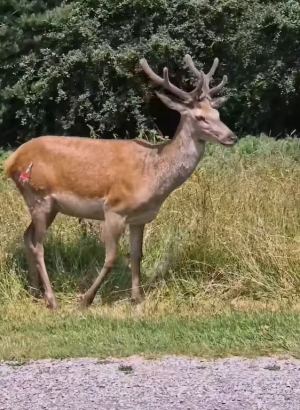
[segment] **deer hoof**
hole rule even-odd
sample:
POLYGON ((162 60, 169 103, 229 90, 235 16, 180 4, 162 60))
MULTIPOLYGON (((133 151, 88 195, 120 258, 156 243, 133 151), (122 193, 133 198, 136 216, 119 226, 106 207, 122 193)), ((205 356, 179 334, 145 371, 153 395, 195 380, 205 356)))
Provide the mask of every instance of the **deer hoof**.
POLYGON ((131 298, 131 302, 134 304, 140 304, 142 303, 144 299, 140 293, 137 294, 133 293, 132 292, 131 298))
POLYGON ((82 310, 86 309, 91 305, 92 301, 86 294, 82 294, 84 295, 80 295, 78 299, 79 299, 79 306, 80 310, 82 310))
POLYGON ((51 310, 57 310, 58 308, 58 306, 54 296, 52 293, 50 294, 45 293, 44 297, 45 299, 47 308, 49 308, 51 310))

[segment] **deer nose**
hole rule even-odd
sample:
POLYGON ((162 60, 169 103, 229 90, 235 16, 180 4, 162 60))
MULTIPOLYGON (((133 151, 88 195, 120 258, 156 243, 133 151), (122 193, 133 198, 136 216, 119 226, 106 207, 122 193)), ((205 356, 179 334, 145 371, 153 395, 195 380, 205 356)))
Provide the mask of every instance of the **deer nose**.
POLYGON ((226 134, 223 138, 221 143, 224 145, 229 146, 234 146, 237 141, 237 136, 232 132, 230 131, 226 133, 226 134))
POLYGON ((238 140, 238 138, 236 134, 233 134, 232 136, 232 140, 236 143, 238 140))
POLYGON ((235 134, 232 132, 231 131, 228 137, 228 139, 232 141, 234 143, 236 143, 238 139, 236 135, 237 134, 235 134))

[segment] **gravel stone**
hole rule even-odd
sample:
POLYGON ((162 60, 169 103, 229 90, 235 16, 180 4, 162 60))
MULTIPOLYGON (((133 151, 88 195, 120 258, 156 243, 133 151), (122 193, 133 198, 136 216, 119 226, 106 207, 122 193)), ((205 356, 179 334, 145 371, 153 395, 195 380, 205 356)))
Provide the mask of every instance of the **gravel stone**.
POLYGON ((111 359, 107 360, 87 359, 53 360, 34 361, 24 364, 5 362, 0 364, 0 410, 69 410, 175 410, 179 409, 190 410, 300 410, 300 360, 267 358, 251 359, 233 358, 207 361, 182 357, 168 357, 158 360, 146 360, 136 357, 125 359, 111 359))

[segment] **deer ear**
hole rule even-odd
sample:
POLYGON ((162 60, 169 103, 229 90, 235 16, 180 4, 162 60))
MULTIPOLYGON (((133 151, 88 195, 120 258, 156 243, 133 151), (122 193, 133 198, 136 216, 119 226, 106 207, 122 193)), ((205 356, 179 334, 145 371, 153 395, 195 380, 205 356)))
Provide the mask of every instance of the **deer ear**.
POLYGON ((161 101, 169 108, 173 110, 175 110, 181 113, 185 112, 187 110, 187 106, 183 103, 179 101, 169 97, 164 94, 157 92, 156 93, 156 94, 161 101))
POLYGON ((227 98, 225 97, 221 97, 219 98, 213 99, 211 102, 211 104, 212 108, 216 108, 216 109, 222 106, 227 100, 227 98))

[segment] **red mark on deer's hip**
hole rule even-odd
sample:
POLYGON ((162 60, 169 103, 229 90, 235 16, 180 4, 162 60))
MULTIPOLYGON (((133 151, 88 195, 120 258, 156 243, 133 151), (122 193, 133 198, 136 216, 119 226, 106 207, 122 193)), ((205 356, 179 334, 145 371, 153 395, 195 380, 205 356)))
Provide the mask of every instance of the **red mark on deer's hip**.
POLYGON ((20 174, 19 181, 24 184, 25 183, 29 181, 31 170, 33 164, 31 162, 25 172, 23 172, 20 174))

